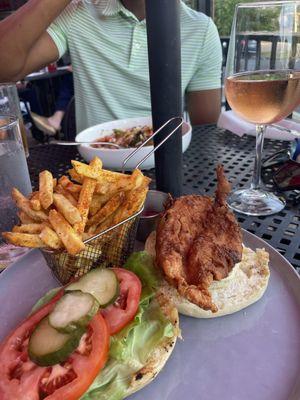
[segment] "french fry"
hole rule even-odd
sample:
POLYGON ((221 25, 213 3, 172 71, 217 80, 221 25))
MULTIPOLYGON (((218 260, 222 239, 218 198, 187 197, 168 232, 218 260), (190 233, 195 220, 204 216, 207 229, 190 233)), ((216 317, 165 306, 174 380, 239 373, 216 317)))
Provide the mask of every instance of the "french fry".
POLYGON ((57 233, 50 228, 46 226, 45 226, 42 231, 41 231, 39 236, 42 241, 49 247, 56 250, 63 248, 63 244, 57 233))
POLYGON ((109 183, 113 183, 119 180, 124 178, 129 180, 130 179, 130 175, 126 175, 122 173, 105 170, 101 169, 100 179, 104 180, 109 183))
MULTIPOLYGON (((90 204, 91 204, 96 185, 96 180, 91 178, 85 178, 83 182, 82 188, 80 194, 77 206, 82 218, 81 222, 75 224, 74 227, 75 231, 81 235, 84 231, 89 212, 90 204)), ((92 171, 100 171, 102 166, 102 162, 99 158, 95 157, 88 166, 92 171)), ((81 164, 84 165, 86 164, 81 164)))
POLYGON ((82 163, 78 161, 74 160, 71 161, 72 165, 77 173, 80 175, 82 175, 87 178, 96 179, 100 179, 102 170, 102 163, 99 158, 95 157, 91 162, 89 165, 82 163))
POLYGON ((126 193, 126 198, 122 206, 117 211, 112 222, 114 225, 126 219, 137 212, 140 209, 144 202, 148 191, 149 178, 144 177, 142 185, 126 193))
POLYGON ((61 194, 56 193, 55 192, 53 196, 54 204, 57 209, 71 225, 81 222, 82 219, 79 210, 74 206, 72 204, 68 199, 61 194))
POLYGON ((101 203, 101 201, 102 195, 100 195, 94 194, 92 198, 91 204, 90 205, 89 216, 92 216, 96 214, 102 206, 102 205, 106 203, 101 203))
POLYGON ((40 211, 42 207, 41 208, 41 204, 39 200, 37 199, 31 199, 30 202, 31 208, 36 211, 40 211))
POLYGON ((30 200, 30 205, 32 209, 36 211, 40 211, 42 207, 39 199, 39 192, 33 192, 31 196, 29 202, 30 200))
POLYGON ((46 246, 43 241, 39 238, 39 235, 35 234, 20 233, 12 232, 3 232, 2 235, 8 242, 17 246, 27 247, 32 248, 42 248, 46 247, 46 246))
POLYGON ((55 192, 60 194, 64 195, 64 197, 68 199, 73 206, 75 206, 77 205, 77 201, 76 200, 71 193, 66 190, 59 184, 58 183, 55 189, 55 192))
MULTIPOLYGON (((113 196, 96 214, 91 218, 87 221, 87 227, 92 227, 94 226, 94 232, 96 229, 96 227, 109 217, 112 213, 116 211, 117 209, 125 199, 125 194, 124 192, 120 192, 113 196)), ((93 230, 89 229, 89 233, 93 232, 93 230)))
POLYGON ((97 226, 95 231, 93 232, 87 232, 91 235, 92 234, 94 235, 100 233, 109 228, 113 226, 114 224, 114 222, 113 222, 117 213, 118 213, 119 209, 118 209, 113 213, 105 220, 97 226))
POLYGON ((53 178, 53 190, 56 186, 57 184, 57 178, 53 178))
POLYGON ((36 221, 28 216, 25 212, 21 210, 17 214, 19 218, 21 223, 24 224, 31 224, 36 222, 36 221))
POLYGON ((75 231, 81 235, 84 231, 85 227, 88 216, 89 210, 93 195, 96 185, 96 180, 89 178, 85 178, 83 183, 78 202, 77 207, 81 215, 82 219, 80 222, 75 224, 74 227, 75 231))
POLYGON ((81 184, 83 183, 83 176, 82 176, 76 172, 77 171, 73 168, 71 169, 69 169, 68 172, 72 180, 81 184))
POLYGON ((121 177, 117 177, 112 181, 111 182, 107 181, 105 177, 99 181, 98 181, 96 189, 96 193, 102 194, 106 194, 109 192, 116 192, 125 190, 129 190, 132 188, 133 182, 130 175, 124 175, 121 177))
POLYGON ((141 171, 137 169, 135 169, 130 176, 131 180, 132 187, 128 188, 128 190, 134 189, 144 184, 147 185, 149 185, 151 181, 151 179, 147 177, 145 177, 141 171))
POLYGON ((73 194, 79 194, 82 188, 82 186, 77 184, 75 184, 72 182, 70 180, 67 176, 62 176, 59 180, 58 182, 67 190, 73 194))
POLYGON ((144 176, 140 170, 134 170, 131 175, 126 175, 104 170, 102 170, 102 175, 100 181, 98 181, 95 192, 98 194, 106 194, 112 192, 117 192, 123 190, 129 191, 136 187, 141 185, 143 181, 144 176))
POLYGON ((46 221, 48 217, 47 216, 44 211, 36 211, 31 209, 30 205, 30 201, 17 190, 19 189, 13 188, 12 193, 12 197, 16 203, 18 208, 25 212, 29 217, 35 221, 40 222, 46 221))
POLYGON ((85 248, 84 244, 78 235, 74 230, 71 225, 67 222, 63 216, 55 210, 50 210, 49 215, 49 220, 54 230, 57 234, 63 243, 69 254, 73 255, 77 254, 85 248))
POLYGON ((36 234, 41 232, 44 227, 44 225, 43 224, 31 223, 30 224, 26 224, 18 226, 14 226, 12 230, 12 232, 21 233, 36 234))
POLYGON ((108 200, 118 192, 111 192, 102 195, 98 194, 94 194, 93 199, 93 206, 96 208, 98 204, 98 212, 99 208, 106 204, 108 200))
POLYGON ((44 209, 48 209, 53 202, 53 177, 51 173, 49 171, 45 170, 46 171, 42 171, 39 175, 39 197, 41 204, 44 209))

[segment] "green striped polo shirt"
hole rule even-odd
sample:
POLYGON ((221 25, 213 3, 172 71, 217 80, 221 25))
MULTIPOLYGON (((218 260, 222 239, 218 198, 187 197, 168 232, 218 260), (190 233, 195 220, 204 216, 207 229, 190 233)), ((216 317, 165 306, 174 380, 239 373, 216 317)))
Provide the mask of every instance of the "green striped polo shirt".
MULTIPOLYGON (((74 0, 50 26, 47 30, 57 47, 60 57, 69 49, 73 68, 76 111, 77 132, 93 125, 116 119, 145 116, 151 115, 151 107, 148 62, 146 25, 145 20, 140 21, 117 0, 96 0, 96 12, 89 4, 90 0, 74 0)), ((221 63, 222 57, 220 41, 217 30, 212 20, 203 14, 191 9, 182 2, 181 8, 182 76, 182 96, 186 92, 221 88, 221 63)))

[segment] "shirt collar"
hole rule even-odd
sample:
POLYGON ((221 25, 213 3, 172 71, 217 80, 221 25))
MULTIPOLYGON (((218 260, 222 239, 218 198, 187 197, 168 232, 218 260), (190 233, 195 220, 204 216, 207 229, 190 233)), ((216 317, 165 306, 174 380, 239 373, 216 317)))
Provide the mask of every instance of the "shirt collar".
POLYGON ((96 5, 97 3, 97 8, 99 12, 102 16, 107 16, 105 17, 117 15, 118 13, 122 13, 126 16, 134 19, 137 20, 136 16, 132 13, 125 7, 123 5, 120 0, 97 0, 96 5))

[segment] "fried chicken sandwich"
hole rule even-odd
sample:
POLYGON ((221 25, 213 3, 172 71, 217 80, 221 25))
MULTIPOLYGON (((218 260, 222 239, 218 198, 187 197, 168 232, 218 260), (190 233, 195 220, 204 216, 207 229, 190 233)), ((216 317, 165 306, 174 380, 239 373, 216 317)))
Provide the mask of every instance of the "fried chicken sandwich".
POLYGON ((162 285, 166 293, 171 296, 179 312, 186 315, 201 318, 209 318, 229 314, 240 310, 259 300, 266 290, 270 273, 268 265, 269 258, 268 253, 261 249, 254 251, 243 246, 241 230, 235 217, 226 204, 226 199, 230 191, 230 185, 225 176, 222 166, 217 166, 217 177, 218 183, 214 198, 206 196, 192 195, 184 196, 172 201, 163 214, 157 228, 156 232, 152 232, 146 242, 145 249, 155 258, 157 266, 161 271, 164 279, 162 285))

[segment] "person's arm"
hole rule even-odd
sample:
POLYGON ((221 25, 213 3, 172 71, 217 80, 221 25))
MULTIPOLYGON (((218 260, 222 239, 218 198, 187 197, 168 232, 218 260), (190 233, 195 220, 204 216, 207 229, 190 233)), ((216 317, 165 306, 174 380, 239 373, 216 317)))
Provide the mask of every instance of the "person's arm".
POLYGON ((22 78, 29 73, 39 69, 44 66, 56 60, 59 56, 57 47, 46 30, 54 20, 65 8, 72 0, 29 0, 25 5, 4 20, 0 22, 0 52, 1 56, 0 71, 0 81, 16 81, 22 78))
POLYGON ((211 124, 216 123, 219 117, 221 109, 221 89, 214 89, 210 90, 204 90, 196 92, 191 92, 187 93, 187 107, 192 125, 211 124))
POLYGON ((208 26, 204 43, 199 53, 199 62, 198 67, 187 88, 186 95, 187 110, 189 114, 192 125, 198 125, 203 124, 216 123, 220 114, 221 108, 221 88, 222 50, 218 32, 212 20, 209 20, 208 26))

